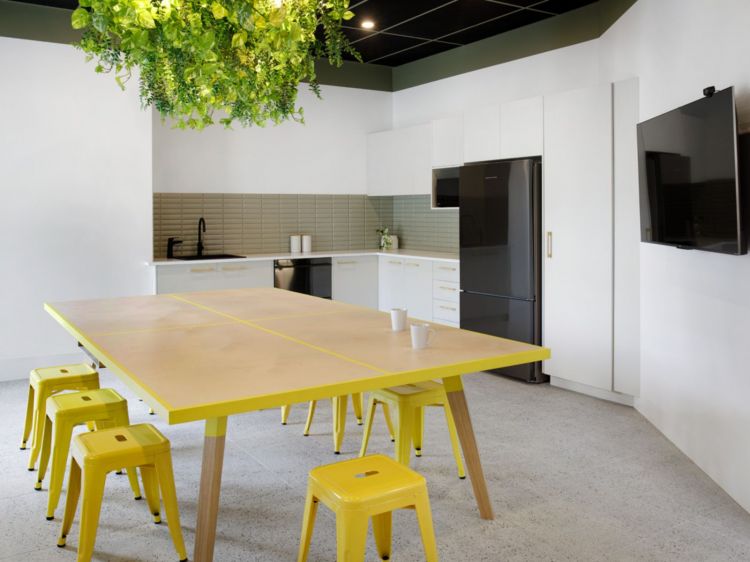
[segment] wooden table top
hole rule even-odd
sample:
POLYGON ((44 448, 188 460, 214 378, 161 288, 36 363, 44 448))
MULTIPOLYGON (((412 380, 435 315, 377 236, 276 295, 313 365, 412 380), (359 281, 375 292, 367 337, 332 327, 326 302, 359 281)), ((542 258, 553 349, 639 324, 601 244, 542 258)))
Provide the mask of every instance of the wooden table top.
POLYGON ((167 422, 176 423, 212 418, 299 402, 548 359, 549 349, 435 324, 436 335, 429 349, 412 350, 409 332, 391 332, 389 314, 278 289, 259 288, 133 297, 45 304, 45 309, 98 359, 117 374, 167 422))

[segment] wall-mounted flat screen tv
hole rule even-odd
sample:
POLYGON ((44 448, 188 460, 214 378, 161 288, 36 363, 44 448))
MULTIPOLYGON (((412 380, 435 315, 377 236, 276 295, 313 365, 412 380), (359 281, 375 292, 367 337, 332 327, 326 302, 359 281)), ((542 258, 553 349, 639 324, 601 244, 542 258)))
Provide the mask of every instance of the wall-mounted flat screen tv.
POLYGON ((743 254, 747 253, 743 219, 743 195, 738 171, 737 124, 733 89, 730 87, 676 109, 638 124, 638 138, 640 193, 641 241, 685 248, 732 254, 743 254))

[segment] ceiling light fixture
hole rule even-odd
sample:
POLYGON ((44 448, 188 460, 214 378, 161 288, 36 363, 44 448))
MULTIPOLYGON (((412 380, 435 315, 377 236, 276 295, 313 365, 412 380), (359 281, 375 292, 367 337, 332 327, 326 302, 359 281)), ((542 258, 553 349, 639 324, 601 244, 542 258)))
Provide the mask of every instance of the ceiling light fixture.
POLYGON ((375 27, 375 23, 371 20, 365 20, 361 23, 361 27, 365 29, 372 29, 375 27))

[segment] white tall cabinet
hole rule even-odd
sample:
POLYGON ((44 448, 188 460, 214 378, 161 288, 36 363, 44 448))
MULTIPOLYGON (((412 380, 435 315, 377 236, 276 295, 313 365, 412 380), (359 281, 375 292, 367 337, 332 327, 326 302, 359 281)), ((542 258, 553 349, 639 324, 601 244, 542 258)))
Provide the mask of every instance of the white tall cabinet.
POLYGON ((613 225, 612 84, 549 95, 544 100, 544 182, 543 192, 545 251, 543 266, 543 343, 552 349, 552 357, 543 365, 546 374, 607 391, 613 390, 613 225))

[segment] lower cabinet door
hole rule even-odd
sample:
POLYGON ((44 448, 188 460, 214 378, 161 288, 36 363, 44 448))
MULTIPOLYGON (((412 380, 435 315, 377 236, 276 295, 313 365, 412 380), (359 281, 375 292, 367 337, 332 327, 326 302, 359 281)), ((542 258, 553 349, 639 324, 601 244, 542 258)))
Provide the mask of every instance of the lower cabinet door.
POLYGON ((403 288, 404 268, 404 259, 396 257, 386 256, 380 256, 379 260, 378 275, 378 308, 382 311, 389 311, 393 308, 401 308, 406 307, 406 296, 403 288))
POLYGON ((410 318, 427 321, 432 321, 433 317, 433 299, 432 262, 428 260, 408 259, 404 259, 403 282, 402 290, 404 295, 405 305, 408 310, 408 314, 410 318))
POLYGON ((269 260, 258 261, 180 264, 156 266, 156 293, 168 293, 239 288, 273 287, 273 262, 269 260))
POLYGON ((333 300, 376 309, 378 308, 378 256, 355 256, 353 257, 334 257, 332 261, 332 296, 333 300))

